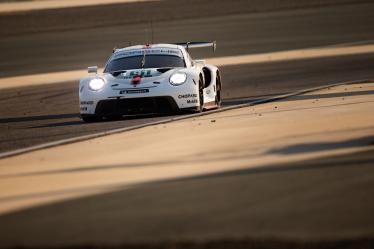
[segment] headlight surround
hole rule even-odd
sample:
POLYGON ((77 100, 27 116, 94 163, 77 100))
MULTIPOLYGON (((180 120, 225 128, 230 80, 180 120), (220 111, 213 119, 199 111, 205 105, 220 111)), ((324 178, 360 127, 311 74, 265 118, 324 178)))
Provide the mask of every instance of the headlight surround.
POLYGON ((95 79, 91 79, 89 83, 89 89, 93 91, 98 91, 103 88, 103 87, 105 83, 105 81, 103 79, 99 78, 93 78, 95 79))
POLYGON ((172 74, 170 78, 170 82, 171 84, 176 86, 185 83, 187 79, 187 75, 184 73, 179 72, 172 74))

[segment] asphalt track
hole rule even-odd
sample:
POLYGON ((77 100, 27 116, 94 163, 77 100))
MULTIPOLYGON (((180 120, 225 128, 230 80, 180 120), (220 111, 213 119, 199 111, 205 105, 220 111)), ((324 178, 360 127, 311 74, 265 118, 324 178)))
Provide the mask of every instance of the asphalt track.
POLYGON ((0 213, 0 248, 209 248, 373 248, 374 217, 372 212, 374 204, 373 139, 374 83, 342 85, 261 105, 238 109, 147 128, 34 152, 0 160, 0 213))
MULTIPOLYGON (((263 1, 176 1, 163 3, 155 8, 154 3, 122 5, 109 5, 100 9, 95 7, 0 15, 0 77, 79 69, 96 64, 102 66, 114 45, 143 42, 149 38, 149 20, 153 19, 155 40, 168 42, 188 40, 218 40, 217 56, 236 55, 353 43, 371 43, 374 39, 374 4, 369 1, 328 0, 324 1, 279 1, 275 0, 263 1), (176 6, 184 11, 175 12, 176 6)), ((329 157, 283 165, 277 163, 259 168, 144 184, 135 188, 33 208, 0 216, 0 238, 16 234, 6 232, 13 230, 28 237, 27 229, 36 232, 43 241, 49 238, 48 233, 58 235, 58 225, 65 222, 80 229, 87 229, 90 236, 108 231, 114 235, 121 230, 111 230, 106 222, 110 207, 117 207, 112 224, 118 224, 118 217, 132 219, 141 228, 162 233, 149 217, 157 210, 165 210, 161 219, 181 221, 169 229, 183 233, 185 224, 192 221, 190 231, 205 230, 203 225, 195 225, 191 218, 212 214, 211 224, 216 224, 217 218, 224 224, 227 216, 237 216, 239 221, 246 218, 253 208, 249 208, 252 202, 264 216, 256 216, 251 222, 254 233, 264 226, 274 228, 285 222, 297 230, 300 224, 310 225, 311 231, 325 232, 328 226, 331 231, 346 226, 359 233, 361 226, 373 218, 372 209, 372 195, 373 149, 365 152, 336 157, 329 157), (190 212, 197 212, 198 216, 189 215, 185 212, 180 215, 174 211, 177 205, 190 212), (356 226, 345 225, 340 218, 331 221, 331 217, 344 217, 356 226), (223 215, 213 215, 211 206, 222 208, 223 215), (102 224, 102 230, 95 230, 95 224, 102 224), (273 206, 273 200, 279 205, 273 206)), ((0 152, 8 151, 46 142, 164 119, 169 117, 139 117, 110 122, 87 124, 81 122, 78 117, 77 82, 68 82, 61 84, 5 90, 0 91, 0 152)), ((374 78, 374 54, 222 67, 225 106, 271 95, 344 81, 374 78)), ((337 241, 332 237, 324 241, 290 240, 280 234, 278 238, 253 237, 195 241, 144 241, 134 245, 118 240, 118 248, 332 248, 373 248, 373 232, 367 236, 337 241)), ((195 57, 213 56, 211 51, 198 51, 194 53, 195 57)), ((241 232, 248 229, 237 222, 235 231, 241 232)), ((86 241, 86 247, 101 248, 86 241)))
MULTIPOLYGON (((19 13, 15 14, 0 15, 0 33, 2 37, 0 44, 0 77, 76 69, 96 64, 102 66, 114 45, 142 42, 150 39, 149 20, 153 19, 154 35, 155 41, 171 42, 185 40, 217 40, 218 44, 217 56, 235 55, 352 43, 371 43, 374 39, 374 32, 372 28, 374 23, 374 5, 368 1, 341 1, 316 2, 312 4, 307 1, 286 1, 276 4, 271 1, 265 3, 240 1, 235 4, 229 4, 223 1, 199 1, 201 8, 193 7, 193 2, 175 1, 167 1, 155 7, 155 3, 141 3, 124 5, 110 5, 98 8, 92 7, 19 13), (185 9, 180 15, 169 15, 177 3, 185 9), (130 9, 140 8, 140 12, 134 16, 130 9), (112 18, 122 14, 128 18, 112 18)), ((77 82, 67 82, 63 84, 4 90, 0 92, 0 152, 8 151, 46 142, 122 127, 160 120, 168 117, 148 117, 128 118, 123 120, 90 124, 82 123, 78 117, 78 105, 77 82)), ((222 67, 225 106, 240 103, 244 97, 248 101, 270 95, 344 81, 370 78, 374 78, 374 53, 354 56, 345 56, 297 61, 269 63, 222 67)), ((192 54, 195 58, 215 56, 211 51, 198 50, 192 54)))
POLYGON ((374 150, 293 163, 265 165, 259 167, 171 180, 159 181, 141 184, 131 188, 124 187, 109 193, 44 205, 0 216, 0 229, 4 236, 4 242, 19 237, 21 241, 28 241, 24 248, 57 248, 106 248, 110 249, 131 248, 145 249, 152 248, 189 248, 193 249, 222 248, 244 249, 249 248, 268 249, 272 248, 307 249, 317 248, 330 249, 342 249, 373 248, 374 240, 370 231, 370 222, 373 218, 372 209, 373 170, 374 150), (237 236, 218 238, 217 230, 235 232, 237 236), (110 245, 91 242, 101 238, 111 241, 110 245), (147 234, 150 239, 138 239, 139 234, 147 234), (336 231, 346 231, 347 239, 341 239, 342 233, 336 231), (73 247, 66 246, 73 237, 75 243, 73 247), (310 238, 317 235, 325 234, 325 238, 310 238), (280 235, 276 237, 267 236, 275 232, 280 235), (170 239, 160 241, 158 237, 169 237, 170 239), (66 228, 62 233, 60 226, 66 228), (330 235, 335 233, 338 239, 330 235), (114 229, 115 225, 122 229, 114 229), (69 234, 71 226, 73 233, 69 234), (194 237, 201 239, 190 239, 194 237))
MULTIPOLYGON (((78 89, 76 81, 61 84, 38 87, 27 87, 20 89, 13 89, 3 90, 0 94, 1 113, 0 124, 0 152, 3 152, 61 139, 84 135, 107 130, 136 125, 143 123, 158 121, 169 118, 171 116, 154 116, 128 117, 121 120, 96 123, 84 123, 80 120, 78 112, 78 89)), ((352 72, 362 79, 373 77, 374 55, 365 56, 351 56, 344 58, 316 59, 299 62, 275 63, 253 65, 248 69, 238 66, 223 68, 226 82, 224 106, 239 104, 276 94, 284 93, 337 82, 357 80, 356 76, 352 72), (317 76, 323 74, 323 79, 317 76), (250 82, 244 85, 243 82, 250 82)))

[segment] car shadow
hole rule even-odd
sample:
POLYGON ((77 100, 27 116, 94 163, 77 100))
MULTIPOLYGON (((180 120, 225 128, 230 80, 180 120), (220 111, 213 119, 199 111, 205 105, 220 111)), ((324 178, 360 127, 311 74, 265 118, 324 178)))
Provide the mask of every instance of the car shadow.
POLYGON ((0 123, 15 123, 20 122, 37 121, 50 120, 57 119, 61 119, 74 118, 79 117, 79 114, 77 113, 69 113, 67 114, 47 115, 30 116, 16 117, 4 118, 0 118, 0 123))
MULTIPOLYGON (((84 125, 103 124, 107 124, 115 122, 125 121, 132 120, 138 120, 156 118, 169 117, 182 116, 180 115, 182 114, 145 114, 126 116, 118 117, 104 118, 103 120, 95 122, 85 122, 79 118, 79 114, 77 116, 73 116, 78 118, 80 119, 78 120, 71 121, 65 122, 57 122, 46 124, 29 127, 32 128, 45 128, 54 127, 73 126, 84 125)), ((186 115, 185 113, 181 115, 186 115)))
POLYGON ((289 155, 294 154, 309 153, 323 151, 339 149, 351 148, 363 146, 369 146, 374 145, 374 136, 366 136, 364 137, 356 138, 342 141, 334 142, 324 142, 308 143, 304 143, 296 144, 279 148, 272 149, 266 152, 270 154, 278 154, 289 155))

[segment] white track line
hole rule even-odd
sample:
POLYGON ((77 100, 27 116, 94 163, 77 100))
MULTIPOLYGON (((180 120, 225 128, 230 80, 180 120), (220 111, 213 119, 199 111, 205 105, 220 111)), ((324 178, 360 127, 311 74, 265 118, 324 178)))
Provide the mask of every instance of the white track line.
POLYGON ((16 2, 0 3, 0 14, 3 13, 18 12, 39 10, 54 9, 69 8, 76 7, 91 6, 104 5, 122 3, 146 2, 149 1, 157 1, 155 0, 98 0, 45 0, 41 1, 16 2))
MULTIPOLYGON (((326 47, 292 50, 257 54, 253 54, 212 58, 206 59, 207 63, 219 66, 232 66, 237 65, 258 63, 275 62, 306 59, 319 58, 338 56, 356 55, 361 54, 374 53, 374 44, 368 44, 364 45, 351 46, 337 47, 326 47)), ((46 73, 40 74, 0 78, 0 90, 3 89, 23 87, 66 82, 71 81, 79 81, 79 78, 83 77, 88 74, 86 70, 74 70, 70 71, 46 73)))

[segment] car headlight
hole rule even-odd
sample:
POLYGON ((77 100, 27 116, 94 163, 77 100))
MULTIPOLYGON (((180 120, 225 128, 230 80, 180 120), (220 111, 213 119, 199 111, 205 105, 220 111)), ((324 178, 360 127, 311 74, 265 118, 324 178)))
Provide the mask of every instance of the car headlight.
POLYGON ((102 89, 105 83, 103 79, 99 78, 96 78, 92 79, 89 83, 89 88, 94 91, 98 91, 98 90, 102 89))
POLYGON ((177 73, 172 74, 170 78, 170 83, 173 85, 179 85, 183 84, 186 80, 187 79, 187 75, 184 73, 177 72, 177 73))

